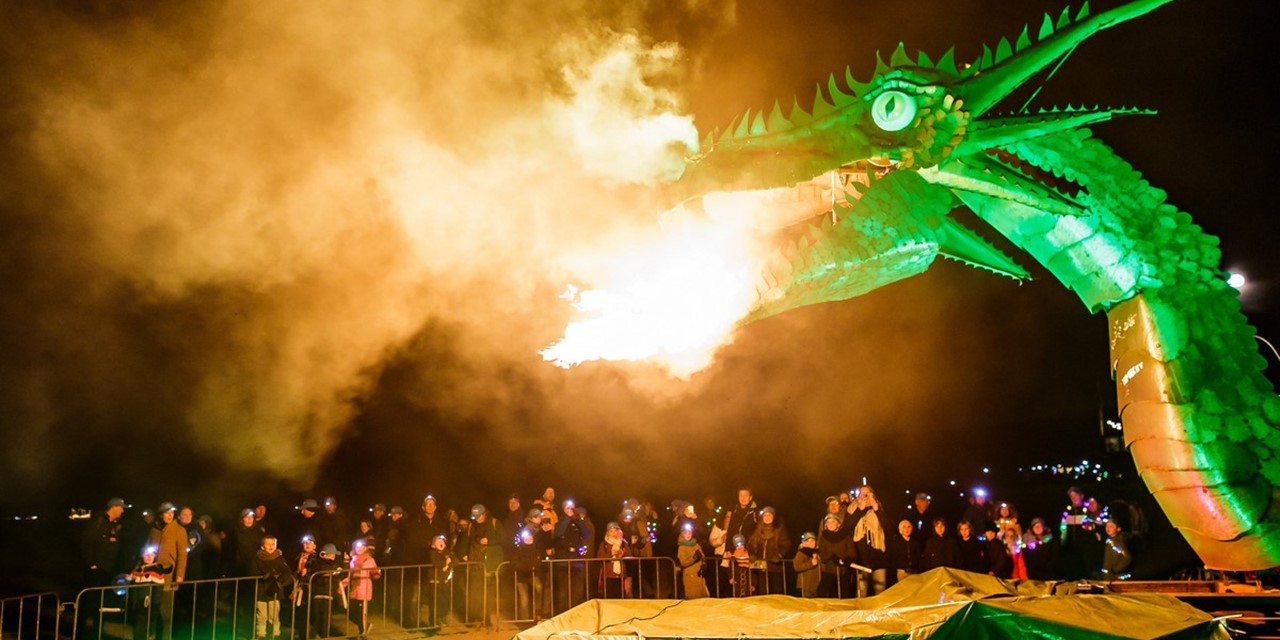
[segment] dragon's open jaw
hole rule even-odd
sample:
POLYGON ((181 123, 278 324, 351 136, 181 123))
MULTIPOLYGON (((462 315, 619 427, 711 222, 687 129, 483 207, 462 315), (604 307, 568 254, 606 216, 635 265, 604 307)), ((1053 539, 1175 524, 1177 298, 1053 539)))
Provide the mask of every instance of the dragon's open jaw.
POLYGON ((1054 22, 1047 17, 1034 44, 1025 29, 1014 45, 1006 40, 972 64, 958 69, 950 52, 935 63, 923 54, 913 60, 900 44, 888 64, 880 59, 872 82, 858 83, 846 69, 844 90, 832 79, 815 96, 811 114, 796 105, 786 117, 776 103, 772 111, 746 115, 722 132, 707 136, 702 153, 692 159, 677 187, 687 198, 664 216, 664 224, 690 214, 762 229, 783 229, 780 253, 763 266, 757 286, 759 303, 746 322, 798 306, 847 299, 923 271, 938 254, 1017 279, 1030 277, 1023 268, 980 236, 950 217, 952 210, 982 198, 1002 200, 1060 216, 1077 216, 1086 208, 1084 187, 1017 149, 1029 140, 1066 134, 1120 115, 1152 113, 1137 109, 1068 109, 996 115, 990 109, 1032 78, 1048 72, 1086 38, 1100 30, 1148 12, 1169 0, 1139 0, 1092 16, 1086 3, 1073 17, 1066 11, 1054 22))

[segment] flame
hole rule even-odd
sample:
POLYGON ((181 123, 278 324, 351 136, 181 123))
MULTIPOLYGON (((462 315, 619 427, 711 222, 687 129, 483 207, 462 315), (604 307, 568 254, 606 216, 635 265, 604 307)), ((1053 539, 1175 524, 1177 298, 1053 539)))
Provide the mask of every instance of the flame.
POLYGON ((659 366, 675 377, 686 379, 711 364, 716 349, 730 341, 735 324, 749 312, 755 300, 753 269, 758 262, 749 230, 739 226, 704 223, 686 225, 646 246, 629 248, 624 254, 615 256, 610 274, 598 288, 581 289, 571 285, 562 297, 586 317, 569 323, 563 338, 539 352, 547 360, 566 368, 593 360, 645 361, 659 366))

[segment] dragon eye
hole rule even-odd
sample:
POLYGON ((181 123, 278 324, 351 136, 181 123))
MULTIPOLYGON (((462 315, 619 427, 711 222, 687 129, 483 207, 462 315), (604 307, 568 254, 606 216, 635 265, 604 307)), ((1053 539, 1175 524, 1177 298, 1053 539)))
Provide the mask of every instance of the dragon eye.
POLYGON ((918 109, 915 100, 910 96, 900 91, 889 90, 883 93, 876 98, 872 106, 872 117, 876 125, 882 129, 889 132, 899 131, 905 128, 913 121, 918 109))

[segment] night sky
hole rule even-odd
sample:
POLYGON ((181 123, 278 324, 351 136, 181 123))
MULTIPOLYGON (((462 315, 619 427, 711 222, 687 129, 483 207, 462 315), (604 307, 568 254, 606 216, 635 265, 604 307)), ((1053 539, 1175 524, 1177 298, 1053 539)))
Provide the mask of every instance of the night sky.
MULTIPOLYGON (((428 490, 459 509, 552 484, 609 517, 623 497, 700 498, 750 484, 762 500, 794 505, 795 518, 816 520, 822 497, 867 480, 897 490, 975 483, 979 471, 1077 459, 1099 449, 1099 415, 1115 411, 1105 324, 1028 257, 1017 256, 1036 278, 1022 284, 941 259, 926 274, 853 300, 786 313, 739 330, 709 368, 683 381, 644 365, 592 363, 564 371, 536 353, 560 336, 573 311, 557 296, 578 277, 568 256, 654 232, 658 186, 644 149, 628 145, 625 122, 665 110, 691 117, 701 131, 726 124, 745 109, 811 101, 815 85, 848 65, 861 81, 900 42, 938 57, 953 45, 961 61, 1064 6, 1046 1, 551 2, 419 3, 3 3, 0 52, 0 417, 6 436, 0 464, 0 514, 60 513, 121 495, 141 506, 172 499, 220 516, 262 499, 287 507, 303 497, 337 496, 354 510, 378 500, 412 509, 428 490)), ((1276 2, 1179 0, 1094 37, 1070 57, 1032 105, 1138 106, 1159 112, 1096 125, 1094 131, 1222 243, 1225 269, 1245 273, 1244 307, 1263 338, 1280 340, 1271 152, 1279 147, 1272 91, 1276 2)))

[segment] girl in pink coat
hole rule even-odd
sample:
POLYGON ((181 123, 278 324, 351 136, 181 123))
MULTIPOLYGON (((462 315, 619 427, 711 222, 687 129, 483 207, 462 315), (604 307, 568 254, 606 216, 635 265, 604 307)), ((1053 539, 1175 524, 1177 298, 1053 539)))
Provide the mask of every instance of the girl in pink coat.
POLYGON ((350 562, 350 575, 342 580, 341 586, 348 589, 350 602, 348 608, 349 616, 357 627, 357 635, 363 639, 368 632, 368 613, 369 603, 373 597, 373 580, 380 579, 380 571, 373 556, 369 551, 365 539, 356 539, 352 546, 352 556, 350 562))

